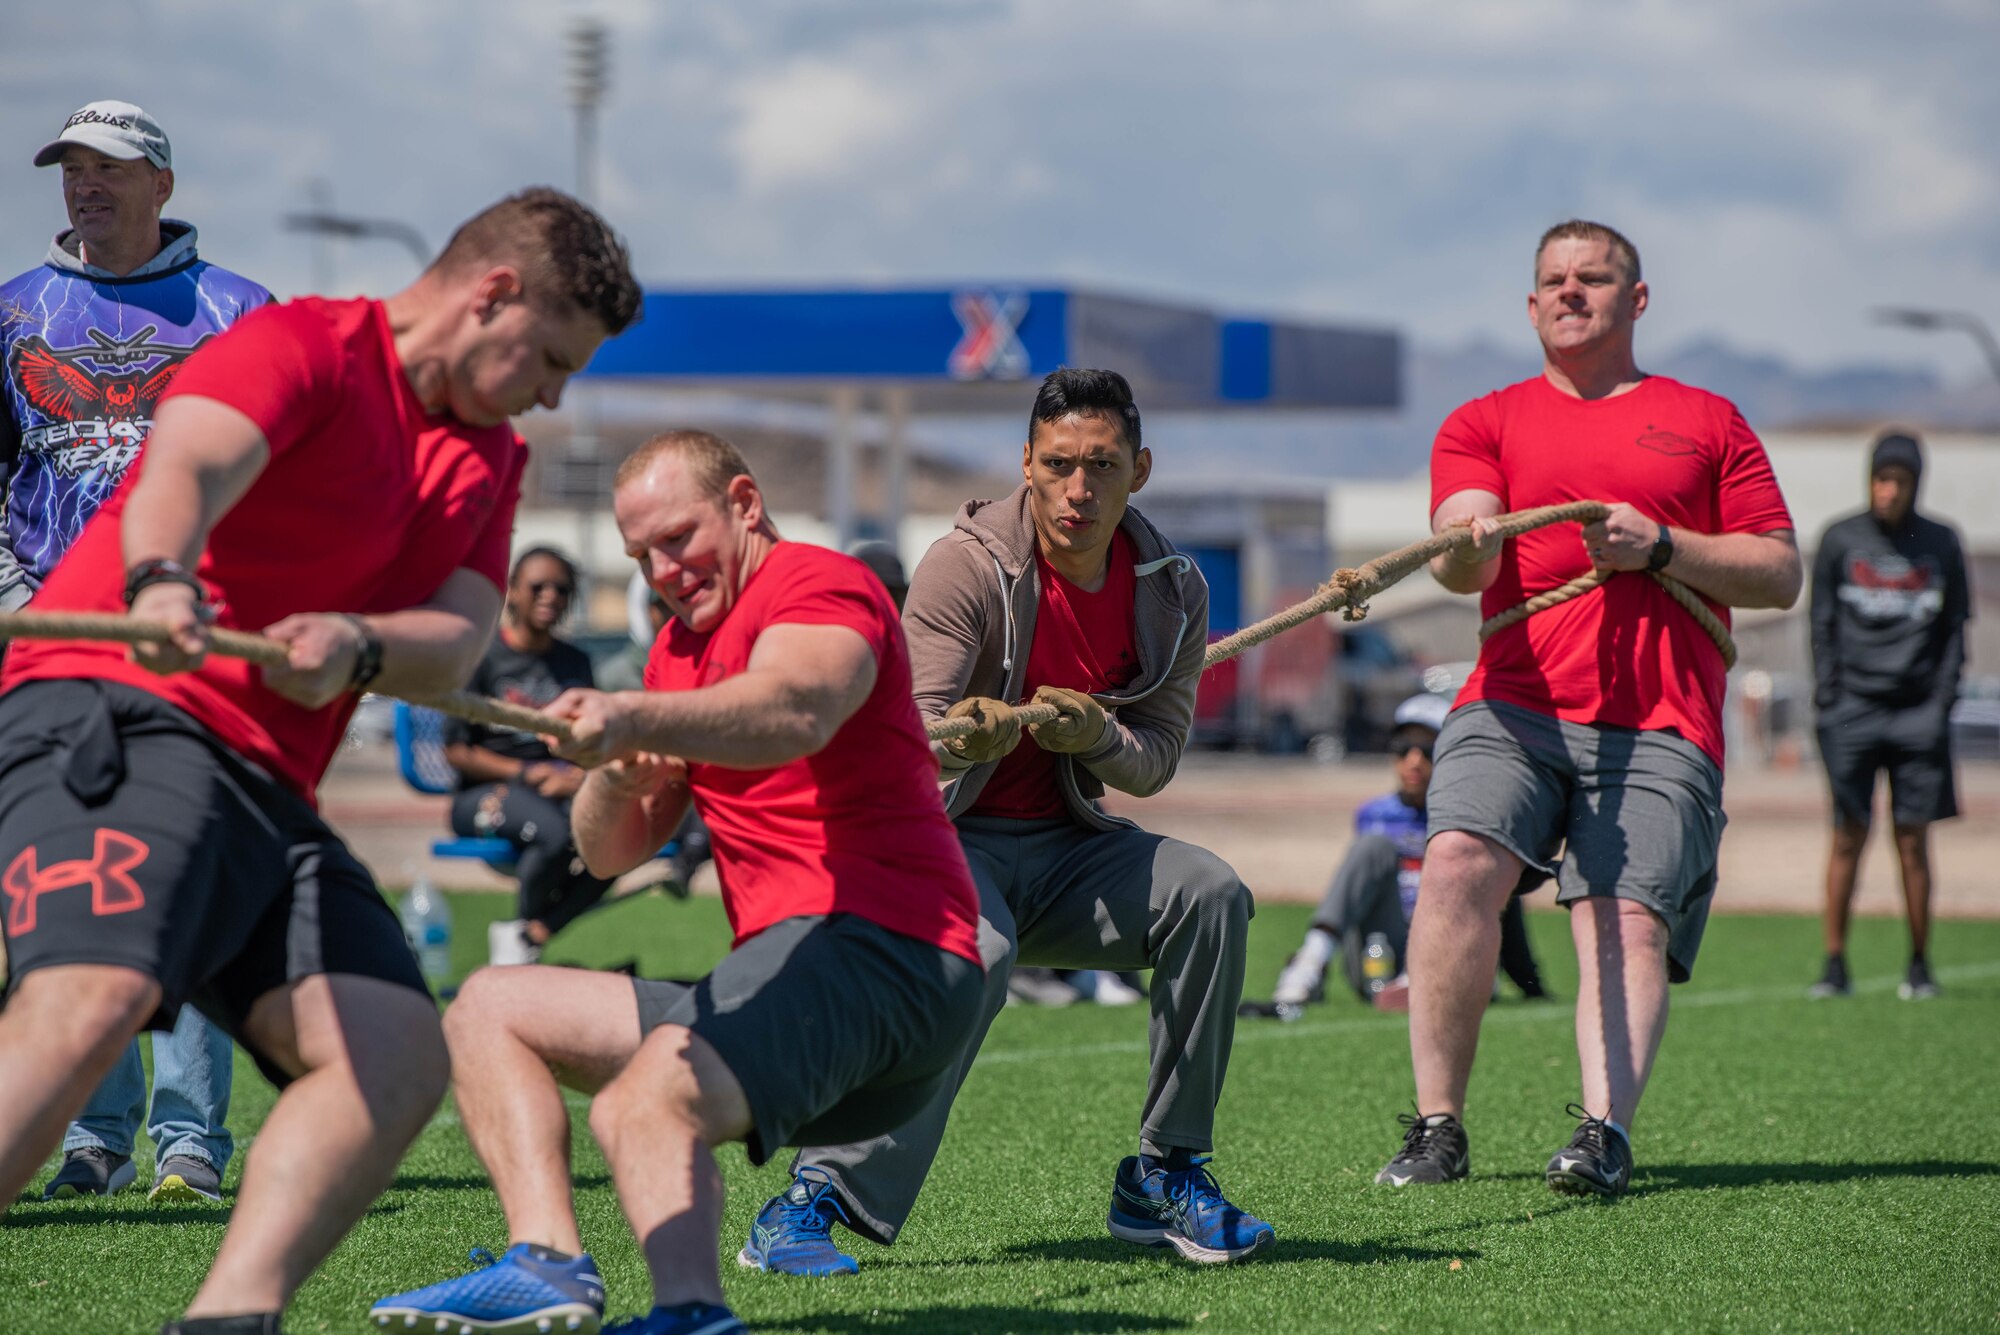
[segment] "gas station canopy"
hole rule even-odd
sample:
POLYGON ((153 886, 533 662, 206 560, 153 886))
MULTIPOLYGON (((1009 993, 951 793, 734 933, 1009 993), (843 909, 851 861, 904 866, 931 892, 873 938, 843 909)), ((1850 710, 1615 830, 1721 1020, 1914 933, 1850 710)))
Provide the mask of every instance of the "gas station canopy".
POLYGON ((767 397, 824 401, 835 389, 892 388, 907 394, 909 412, 1017 412, 1024 405, 1021 384, 1063 366, 1100 367, 1124 373, 1143 408, 1206 411, 1241 409, 1341 410, 1394 408, 1400 404, 1400 339, 1392 330, 1220 317, 1213 312, 1070 289, 969 283, 960 287, 731 291, 656 288, 645 295, 642 320, 601 349, 584 374, 600 380, 644 380, 767 397))

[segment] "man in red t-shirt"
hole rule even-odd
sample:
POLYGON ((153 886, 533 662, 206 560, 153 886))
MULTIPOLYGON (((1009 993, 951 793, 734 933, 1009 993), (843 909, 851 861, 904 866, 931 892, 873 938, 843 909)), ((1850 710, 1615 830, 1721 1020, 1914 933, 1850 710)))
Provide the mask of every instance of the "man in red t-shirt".
POLYGON ((1578 955, 1582 1124, 1545 1171, 1557 1191, 1615 1197, 1629 1189, 1632 1161, 1628 1132, 1665 1028, 1669 982, 1688 978, 1707 918, 1721 828, 1723 657, 1707 633, 1646 571, 1663 572, 1700 594, 1726 623, 1728 607, 1790 607, 1801 587, 1801 565, 1788 512, 1760 443, 1727 400, 1637 369, 1632 335, 1649 299, 1635 247, 1612 228, 1574 220, 1550 229, 1538 245, 1529 311, 1546 356, 1543 375, 1462 406, 1441 427, 1432 454, 1433 531, 1468 522, 1479 542, 1434 560, 1431 572, 1451 592, 1480 593, 1486 618, 1593 570, 1618 574, 1599 588, 1493 633, 1440 735, 1429 799, 1429 840, 1409 942, 1411 1038, 1418 1113, 1378 1182, 1398 1186, 1463 1178, 1470 1162, 1460 1117, 1499 945, 1501 911, 1523 875, 1557 879, 1578 955), (1613 505, 1603 522, 1538 529, 1504 546, 1493 532, 1493 515, 1589 498, 1613 505))
POLYGON ((919 1115, 887 1136, 803 1152, 791 1187, 760 1214, 740 1260, 785 1273, 830 1276, 858 1268, 830 1239, 834 1220, 884 1246, 894 1242, 915 1203, 940 1144, 955 1094, 1005 996, 1013 963, 1119 970, 1151 968, 1150 1070, 1135 1153, 1116 1166, 1107 1225, 1113 1236, 1206 1263, 1237 1260, 1273 1242, 1271 1226, 1226 1201, 1208 1168, 1217 1105, 1231 1054, 1253 896, 1232 868, 1211 851, 1145 831, 1098 806, 1106 787, 1146 797, 1170 782, 1187 739, 1207 643, 1208 589, 1192 563, 1128 502, 1152 470, 1130 386, 1117 372, 1066 367, 1046 377, 1032 406, 1021 462, 1024 484, 1002 501, 972 501, 917 566, 905 611, 919 704, 927 718, 973 718, 974 734, 935 746, 945 800, 980 889, 981 947, 990 973, 981 1022, 948 1089, 919 1115), (1015 708, 1030 701, 1058 706, 1059 718, 1024 729, 1015 708))
POLYGON ((594 768, 572 806, 573 837, 593 873, 614 876, 652 857, 693 802, 707 826, 735 939, 731 952, 693 986, 534 966, 490 968, 473 975, 446 1017, 460 1113, 505 1209, 513 1244, 502 1258, 474 1274, 380 1301, 370 1317, 388 1326, 481 1316, 483 1329, 601 1318, 603 1297, 578 1293, 570 1278, 595 1266, 583 1252, 567 1171, 568 1117, 556 1081, 597 1093, 590 1117, 651 1272, 656 1308, 634 1328, 650 1335, 743 1330, 724 1306, 716 1256, 723 1195, 712 1147, 740 1139, 756 1164, 786 1145, 836 1143, 898 1127, 949 1085, 978 1018, 983 982, 974 881, 936 792, 936 768, 913 697, 910 658, 888 590, 860 560, 779 537, 741 454, 708 432, 678 431, 652 439, 619 467, 613 505, 627 548, 674 615, 654 644, 640 692, 568 691, 549 706, 575 733, 559 754, 594 768))
POLYGON ((447 1066, 435 1008, 396 922, 370 876, 314 811, 313 794, 363 686, 421 696, 462 686, 492 637, 525 449, 507 417, 557 400, 567 377, 637 313, 639 295, 620 244, 594 212, 555 190, 528 190, 469 220, 417 282, 385 302, 303 299, 248 315, 184 362, 131 479, 101 508, 37 596, 39 610, 119 613, 168 628, 166 643, 19 642, 7 658, 0 708, 0 849, 12 991, 0 1024, 0 1200, 14 1199, 94 1084, 141 1026, 166 1027, 191 1002, 227 1028, 283 1090, 250 1158, 222 1251, 176 1332, 275 1331, 281 1306, 380 1190, 442 1096, 447 1066), (210 625, 262 632, 286 646, 290 661, 277 669, 206 657, 210 625))

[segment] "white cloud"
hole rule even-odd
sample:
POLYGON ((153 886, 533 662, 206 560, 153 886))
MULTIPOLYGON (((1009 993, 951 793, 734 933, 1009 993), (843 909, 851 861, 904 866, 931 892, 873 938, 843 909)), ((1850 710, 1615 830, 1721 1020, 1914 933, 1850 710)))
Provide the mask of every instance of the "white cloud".
POLYGON ((915 109, 903 103, 889 84, 871 75, 819 59, 799 59, 769 73, 758 73, 743 81, 734 95, 741 119, 728 138, 748 190, 757 195, 773 193, 793 184, 833 181, 857 184, 871 180, 870 166, 913 126, 915 109))

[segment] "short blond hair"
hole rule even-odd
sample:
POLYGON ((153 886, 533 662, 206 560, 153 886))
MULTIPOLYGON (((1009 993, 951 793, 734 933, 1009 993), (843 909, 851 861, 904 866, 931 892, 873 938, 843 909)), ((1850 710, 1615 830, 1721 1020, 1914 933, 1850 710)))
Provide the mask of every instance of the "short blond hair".
POLYGON ((1550 244, 1560 240, 1598 241, 1608 244, 1624 263, 1628 285, 1642 280, 1640 257, 1635 245, 1619 231, 1607 225, 1583 219, 1571 219, 1551 227, 1542 235, 1535 252, 1535 283, 1539 283, 1539 260, 1550 244))
POLYGON ((754 474, 736 446, 714 433, 697 429, 674 429, 657 434, 643 443, 620 463, 614 478, 614 491, 641 477, 655 462, 664 457, 677 457, 684 463, 690 477, 705 496, 722 505, 726 501, 729 485, 737 476, 748 476, 755 483, 754 474))

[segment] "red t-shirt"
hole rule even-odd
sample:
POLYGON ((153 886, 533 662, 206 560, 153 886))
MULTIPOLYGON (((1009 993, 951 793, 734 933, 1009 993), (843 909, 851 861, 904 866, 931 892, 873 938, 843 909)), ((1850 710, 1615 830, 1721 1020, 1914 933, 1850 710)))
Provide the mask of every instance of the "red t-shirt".
MULTIPOLYGON (((1039 590, 1034 633, 1025 668, 1023 702, 1044 684, 1097 695, 1129 685, 1141 671, 1134 632, 1135 554, 1129 538, 1121 528, 1114 533, 1105 581, 1095 593, 1084 590, 1056 572, 1036 548, 1039 590)), ((1069 816, 1059 786, 1058 757, 1024 736, 1019 745, 1001 760, 966 814, 1021 819, 1057 819, 1069 816)))
MULTIPOLYGON (((270 445, 269 462, 242 498, 214 526, 196 571, 216 601, 219 626, 255 632, 297 612, 389 613, 425 603, 456 568, 470 568, 502 588, 526 446, 508 425, 475 429, 444 415, 426 415, 405 375, 381 304, 309 297, 252 312, 185 361, 168 396, 196 395, 228 404, 256 422, 270 445)), ((310 800, 353 712, 353 695, 310 711, 262 687, 257 668, 241 660, 213 656, 197 672, 160 677, 132 663, 123 646, 88 642, 18 641, 8 651, 1 686, 43 678, 102 678, 124 682, 164 698, 192 715, 222 742, 310 800)), ((142 453, 127 479, 92 519, 35 599, 36 610, 123 612, 122 511, 149 454, 142 453)))
MULTIPOLYGON (((1448 417, 1432 446, 1432 512, 1455 492, 1474 488, 1496 493, 1507 511, 1580 500, 1629 503, 1658 522, 1702 533, 1764 533, 1793 526, 1763 447, 1735 407, 1719 396, 1655 375, 1624 395, 1588 402, 1563 393, 1539 376, 1466 404, 1448 417)), ((1457 703, 1497 699, 1573 722, 1673 730, 1722 763, 1724 747, 1720 718, 1727 670, 1712 639, 1654 580, 1640 574, 1618 576, 1594 592, 1537 613, 1487 639, 1457 703)), ((1496 582, 1482 594, 1481 617, 1489 617, 1585 573, 1591 567, 1575 523, 1538 529, 1503 545, 1496 582)), ((1726 625, 1729 611, 1711 602, 1726 625)))
POLYGON ((772 768, 745 770, 704 763, 689 766, 693 802, 709 829, 727 912, 738 944, 787 917, 845 912, 977 962, 977 892, 937 787, 937 769, 915 702, 907 647, 889 593, 860 561, 805 543, 779 542, 758 568, 720 625, 703 635, 672 619, 655 641, 644 675, 647 690, 678 691, 714 684, 746 670, 755 641, 767 627, 783 624, 845 626, 862 635, 875 656, 877 679, 867 699, 818 753, 772 768))

